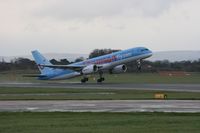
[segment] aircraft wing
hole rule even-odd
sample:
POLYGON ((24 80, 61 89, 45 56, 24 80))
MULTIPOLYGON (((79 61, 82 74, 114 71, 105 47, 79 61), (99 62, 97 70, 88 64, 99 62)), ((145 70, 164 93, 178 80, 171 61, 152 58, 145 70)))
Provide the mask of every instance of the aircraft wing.
MULTIPOLYGON (((76 71, 80 71, 85 67, 87 66, 83 65, 40 65, 42 64, 38 65, 40 68, 45 67, 53 68, 57 69, 55 68, 62 69, 68 69, 76 71)), ((98 67, 99 70, 102 66, 99 66, 98 64, 97 68, 98 67)))
POLYGON ((52 68, 65 69, 70 69, 76 71, 78 71, 83 70, 81 69, 85 67, 85 65, 41 65, 41 64, 37 66, 42 67, 47 67, 52 68))
POLYGON ((23 77, 37 77, 41 78, 48 77, 46 75, 36 74, 25 74, 27 75, 23 75, 23 77))

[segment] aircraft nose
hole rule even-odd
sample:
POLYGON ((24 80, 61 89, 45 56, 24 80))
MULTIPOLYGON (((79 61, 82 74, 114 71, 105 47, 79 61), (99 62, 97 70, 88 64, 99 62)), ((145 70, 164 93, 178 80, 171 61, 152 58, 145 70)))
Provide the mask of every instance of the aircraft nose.
POLYGON ((152 56, 153 54, 153 53, 150 49, 149 51, 149 55, 152 56))

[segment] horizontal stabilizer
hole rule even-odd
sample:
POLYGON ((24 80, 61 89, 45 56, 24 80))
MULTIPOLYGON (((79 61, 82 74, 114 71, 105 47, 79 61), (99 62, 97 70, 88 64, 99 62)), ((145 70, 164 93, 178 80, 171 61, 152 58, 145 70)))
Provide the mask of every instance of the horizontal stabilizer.
POLYGON ((23 75, 23 77, 36 77, 41 78, 48 77, 46 75, 34 74, 26 74, 28 75, 23 75))

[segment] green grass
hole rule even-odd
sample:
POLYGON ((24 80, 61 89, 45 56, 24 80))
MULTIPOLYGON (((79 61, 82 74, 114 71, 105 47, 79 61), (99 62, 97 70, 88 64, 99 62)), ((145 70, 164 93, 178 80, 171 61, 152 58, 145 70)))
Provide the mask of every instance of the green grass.
MULTIPOLYGON (((172 84, 179 83, 193 83, 197 84, 200 83, 200 73, 189 73, 192 75, 184 76, 162 76, 157 73, 126 73, 124 74, 115 74, 111 75, 109 74, 105 74, 104 76, 106 80, 105 82, 110 83, 168 83, 172 84)), ((52 81, 40 81, 35 78, 27 77, 23 77, 23 74, 32 73, 36 73, 36 72, 16 71, 18 72, 13 71, 10 72, 6 72, 0 73, 0 82, 8 82, 6 81, 13 82, 52 82, 52 81)), ((80 81, 82 77, 79 77, 75 78, 61 81, 55 81, 57 82, 80 82, 80 81)), ((92 76, 89 78, 89 82, 95 82, 93 77, 96 79, 98 78, 98 74, 94 76, 92 76)))
POLYGON ((168 98, 166 98, 171 100, 174 99, 182 100, 184 99, 200 100, 200 93, 196 92, 179 92, 161 91, 131 90, 127 90, 123 89, 119 90, 109 89, 79 89, 59 88, 2 88, 1 86, 0 91, 0 100, 131 100, 150 99, 154 99, 154 94, 160 92, 158 93, 163 93, 167 94, 168 98))
POLYGON ((38 71, 30 70, 19 70, 15 71, 9 71, 1 72, 0 75, 0 82, 41 82, 39 81, 35 78, 31 77, 25 77, 22 75, 31 74, 36 74, 40 73, 38 71))
POLYGON ((42 113, 20 112, 12 113, 0 112, 0 133, 199 133, 200 129, 200 113, 61 113, 57 112, 47 113, 42 113))
POLYGON ((191 73, 191 75, 189 76, 162 76, 156 73, 131 73, 129 74, 112 75, 107 77, 106 78, 107 82, 122 83, 120 82, 127 83, 164 83, 168 84, 168 83, 172 84, 177 83, 200 83, 200 74, 196 73, 191 73))

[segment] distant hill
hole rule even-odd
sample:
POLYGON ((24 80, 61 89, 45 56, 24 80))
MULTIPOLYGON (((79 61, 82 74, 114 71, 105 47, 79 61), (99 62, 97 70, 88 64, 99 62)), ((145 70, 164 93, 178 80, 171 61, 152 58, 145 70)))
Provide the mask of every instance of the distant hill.
MULTIPOLYGON (((89 56, 86 54, 73 54, 57 53, 47 53, 43 55, 48 59, 54 59, 58 60, 63 59, 68 59, 69 61, 73 61, 78 58, 81 57, 87 58, 89 56)), ((0 56, 0 61, 5 60, 7 62, 9 62, 14 59, 17 58, 21 57, 26 58, 33 60, 33 59, 32 55, 24 55, 20 56, 5 56, 7 57, 3 56, 0 56)))
MULTIPOLYGON (((200 59, 200 51, 165 51, 161 52, 154 52, 153 56, 150 58, 147 59, 151 61, 162 60, 168 60, 172 62, 177 61, 191 60, 191 61, 200 59)), ((48 53, 43 55, 49 59, 57 59, 57 60, 66 58, 70 61, 74 61, 76 58, 81 57, 88 58, 88 55, 86 54, 73 54, 57 53, 48 53)), ((0 60, 1 62, 3 58, 6 62, 8 62, 13 59, 21 57, 26 58, 33 59, 31 55, 26 55, 24 56, 14 56, 6 57, 0 56, 0 60)))
POLYGON ((168 60, 172 62, 177 61, 181 61, 188 60, 192 61, 200 59, 200 51, 165 51, 161 52, 154 52, 153 56, 147 60, 153 61, 160 60, 168 60))

